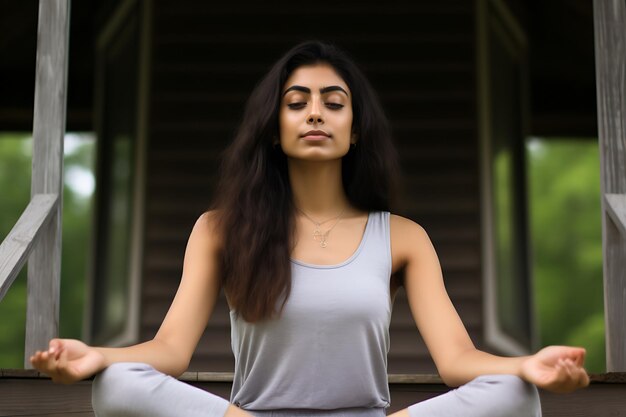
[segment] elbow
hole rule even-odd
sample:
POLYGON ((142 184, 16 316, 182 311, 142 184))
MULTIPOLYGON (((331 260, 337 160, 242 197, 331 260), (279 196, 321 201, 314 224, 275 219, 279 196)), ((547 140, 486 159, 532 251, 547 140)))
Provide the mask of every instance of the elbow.
POLYGON ((444 383, 450 387, 458 387, 468 382, 468 375, 472 373, 471 369, 476 367, 472 364, 476 361, 474 354, 477 350, 469 338, 460 340, 456 343, 450 343, 447 350, 444 354, 438 356, 435 362, 440 375, 444 383))
POLYGON ((153 341, 160 344, 160 350, 159 354, 162 358, 161 362, 165 373, 171 376, 178 378, 185 372, 186 372, 190 364, 192 353, 181 352, 180 347, 173 345, 162 339, 154 338, 153 341))
POLYGON ((186 364, 186 365, 178 367, 175 368, 171 374, 172 377, 178 378, 184 374, 187 371, 189 364, 186 364))
POLYGON ((184 373, 186 372, 190 364, 190 358, 178 357, 169 364, 170 368, 167 373, 173 377, 178 378, 184 373))
POLYGON ((463 353, 470 351, 468 350, 462 353, 452 356, 439 363, 436 363, 439 374, 443 382, 450 387, 459 387, 467 382, 468 364, 469 359, 463 357, 463 353))
POLYGON ((176 359, 178 360, 173 361, 171 370, 170 375, 176 378, 178 378, 184 373, 188 370, 190 363, 190 359, 192 358, 184 357, 185 358, 180 357, 176 359))
POLYGON ((453 388, 459 387, 463 383, 461 382, 460 382, 459 378, 446 372, 439 371, 439 375, 446 386, 453 388))

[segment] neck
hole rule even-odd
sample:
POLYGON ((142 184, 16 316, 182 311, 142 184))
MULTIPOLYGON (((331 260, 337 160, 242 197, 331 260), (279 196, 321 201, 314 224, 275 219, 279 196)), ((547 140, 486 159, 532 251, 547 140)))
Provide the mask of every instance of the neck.
POLYGON ((341 170, 341 158, 333 161, 315 161, 289 160, 288 165, 289 178, 295 205, 301 210, 315 219, 319 220, 339 215, 343 210, 347 210, 350 205, 343 186, 341 170))

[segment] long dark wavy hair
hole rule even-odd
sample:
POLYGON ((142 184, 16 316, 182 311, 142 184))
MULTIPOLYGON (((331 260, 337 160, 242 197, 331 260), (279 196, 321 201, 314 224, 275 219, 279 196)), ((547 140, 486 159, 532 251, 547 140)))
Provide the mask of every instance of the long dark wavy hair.
POLYGON ((348 54, 334 45, 317 41, 306 41, 295 46, 279 59, 253 90, 246 104, 242 119, 232 142, 222 155, 218 184, 210 209, 215 210, 216 225, 222 240, 222 285, 233 309, 246 321, 253 322, 274 318, 281 313, 291 291, 291 270, 290 255, 294 246, 295 212, 287 167, 287 158, 281 149, 273 146, 273 141, 279 137, 279 109, 282 89, 290 74, 298 67, 320 63, 329 64, 345 81, 352 93, 353 120, 352 131, 358 138, 358 145, 350 150, 342 159, 342 180, 347 197, 353 206, 364 211, 389 211, 398 173, 396 152, 392 142, 390 126, 375 92, 367 79, 348 54))

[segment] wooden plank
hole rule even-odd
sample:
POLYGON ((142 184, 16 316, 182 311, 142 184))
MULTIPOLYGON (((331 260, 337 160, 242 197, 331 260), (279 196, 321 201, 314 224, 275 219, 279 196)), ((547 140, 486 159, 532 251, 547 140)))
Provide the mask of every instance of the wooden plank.
POLYGON ((70 385, 55 384, 48 378, 26 379, 1 378, 0 383, 0 416, 93 416, 91 404, 91 381, 82 381, 76 384, 70 385))
MULTIPOLYGON (((388 380, 390 384, 424 384, 443 383, 438 374, 424 373, 403 374, 399 373, 388 373, 388 380)), ((234 372, 229 372, 186 371, 178 379, 185 382, 196 382, 200 381, 211 382, 232 382, 234 379, 234 372)), ((0 368, 0 379, 8 380, 23 379, 35 379, 50 380, 50 377, 43 373, 33 369, 22 369, 0 368)), ((626 372, 609 372, 605 373, 598 373, 588 374, 592 384, 607 384, 626 385, 626 372)), ((85 379, 92 380, 93 376, 85 379)))
POLYGON ((29 357, 38 349, 47 348, 49 339, 58 336, 58 319, 59 315, 62 205, 63 144, 66 116, 67 80, 70 7, 68 0, 40 0, 39 9, 38 38, 35 89, 33 133, 33 163, 31 195, 53 193, 58 195, 58 202, 50 222, 44 227, 40 240, 30 256, 28 269, 26 335, 24 366, 30 369, 29 357))
MULTIPOLYGON (((612 0, 594 0, 594 18, 598 120, 601 172, 601 193, 605 196, 612 194, 626 194, 626 79, 624 75, 626 71, 626 7, 624 1, 612 0)), ((603 256, 605 316, 607 362, 607 371, 626 371, 626 302, 624 298, 626 291, 626 279, 624 273, 626 269, 626 239, 621 235, 620 230, 610 219, 611 206, 604 197, 602 201, 603 211, 602 221, 603 235, 603 256)))
POLYGON ((626 417, 626 385, 622 384, 616 384, 592 383, 589 387, 567 394, 558 394, 541 390, 539 391, 541 400, 543 417, 561 416, 574 417, 604 416, 619 417, 626 417))
POLYGON ((1 301, 17 276, 19 272, 25 263, 39 236, 43 225, 49 221, 52 214, 55 211, 58 199, 58 195, 54 194, 37 194, 33 198, 10 232, 6 237, 0 246, 0 301, 1 301))
POLYGON ((619 230, 622 237, 626 239, 626 195, 620 194, 605 194, 605 208, 608 215, 614 224, 619 230))

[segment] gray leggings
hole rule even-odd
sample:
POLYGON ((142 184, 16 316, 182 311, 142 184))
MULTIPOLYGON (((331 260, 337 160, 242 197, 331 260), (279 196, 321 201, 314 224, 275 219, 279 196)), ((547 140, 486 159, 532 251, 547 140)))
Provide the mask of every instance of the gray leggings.
MULTIPOLYGON (((97 375, 92 386, 92 404, 97 417, 168 417, 173 416, 196 417, 223 417, 230 403, 226 400, 157 371, 149 365, 141 363, 117 363, 110 366, 97 375)), ((541 410, 539 397, 536 387, 513 375, 483 375, 464 385, 434 398, 417 403, 409 407, 410 417, 451 417, 455 416, 474 417, 541 417, 541 410)), ((337 410, 280 410, 264 411, 246 410, 255 417, 385 417, 385 408, 352 408, 337 410)))

